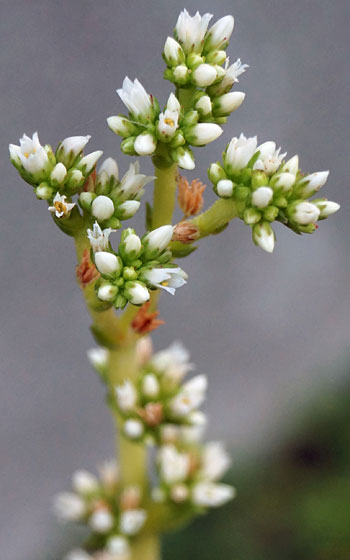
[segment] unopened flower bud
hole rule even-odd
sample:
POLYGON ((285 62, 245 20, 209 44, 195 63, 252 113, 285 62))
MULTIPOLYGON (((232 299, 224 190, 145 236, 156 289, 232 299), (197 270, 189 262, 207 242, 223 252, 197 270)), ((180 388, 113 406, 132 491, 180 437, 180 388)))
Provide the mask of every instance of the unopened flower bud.
POLYGON ((247 208, 244 212, 243 216, 244 222, 248 225, 253 225, 259 222, 261 218, 261 213, 257 210, 253 208, 247 208))
POLYGON ((211 113, 212 109, 212 103, 210 97, 206 95, 203 95, 196 104, 195 107, 202 115, 207 115, 211 113))
POLYGON ((136 153, 142 156, 148 155, 152 155, 156 149, 157 144, 155 139, 153 135, 147 132, 144 132, 136 137, 134 145, 134 149, 136 153))
POLYGON ((134 281, 132 282, 128 282, 125 284, 125 288, 124 292, 127 298, 131 304, 136 305, 141 305, 150 299, 150 295, 148 290, 144 284, 138 281, 134 281))
POLYGON ((77 136, 69 137, 63 140, 59 145, 56 152, 56 158, 58 162, 62 162, 68 169, 72 164, 76 158, 82 151, 92 136, 88 135, 86 136, 77 136))
POLYGON ((67 170, 63 163, 59 162, 60 163, 57 163, 50 175, 51 184, 56 187, 63 184, 67 176, 67 170))
POLYGON ((78 165, 79 169, 86 175, 90 173, 103 153, 103 151, 99 150, 96 151, 91 153, 83 157, 80 161, 78 165))
POLYGON ((43 182, 35 189, 35 191, 37 198, 44 200, 48 200, 53 197, 52 196, 54 191, 53 190, 47 183, 43 182))
POLYGON ((297 154, 290 159, 282 166, 281 171, 283 173, 292 173, 295 177, 299 169, 299 158, 297 154))
POLYGON ((203 146, 211 142, 216 140, 223 132, 222 128, 218 125, 214 123, 199 123, 192 127, 187 135, 188 141, 195 146, 203 146))
POLYGON ((187 486, 183 484, 175 484, 171 489, 171 497, 174 502, 179 503, 183 502, 187 500, 189 495, 189 490, 187 486))
POLYGON ((286 192, 290 190, 293 186, 295 182, 295 175, 292 173, 286 172, 284 172, 274 176, 271 181, 271 185, 275 188, 281 188, 283 192, 286 192))
POLYGON ((114 206, 113 202, 109 197, 102 195, 95 197, 92 203, 91 210, 93 216, 97 218, 97 220, 102 221, 108 220, 112 216, 114 212, 114 206))
POLYGON ((214 66, 205 63, 200 65, 192 72, 192 79, 195 84, 200 87, 206 87, 211 85, 216 80, 217 76, 217 72, 214 66))
POLYGON ((176 40, 171 37, 168 37, 165 43, 164 48, 164 58, 167 65, 172 66, 177 66, 182 64, 185 60, 185 55, 181 46, 176 40))
POLYGON ((118 291, 117 287, 111 284, 107 283, 102 283, 98 289, 97 296, 100 300, 108 302, 112 302, 116 297, 118 291))
POLYGON ((142 385, 142 391, 145 396, 151 398, 156 397, 159 393, 159 383, 156 376, 153 374, 148 374, 143 378, 142 385))
POLYGON ((320 214, 320 210, 314 203, 306 202, 300 202, 295 204, 288 208, 288 213, 291 218, 297 223, 303 226, 315 223, 318 219, 320 214))
POLYGON ((187 67, 183 64, 176 66, 173 71, 173 75, 175 80, 178 84, 183 85, 186 83, 189 71, 187 67))
POLYGON ((273 230, 268 222, 262 222, 253 226, 252 233, 254 243, 260 247, 267 252, 272 253, 274 248, 275 240, 275 236, 273 230))
POLYGON ((188 148, 184 148, 181 146, 172 151, 172 156, 174 160, 178 163, 179 167, 180 167, 187 170, 193 170, 195 167, 194 157, 192 151, 188 148))
POLYGON ((96 266, 100 273, 107 276, 111 276, 116 274, 120 272, 122 266, 120 260, 117 256, 112 253, 104 251, 97 251, 94 256, 96 266))
POLYGON ((121 219, 129 219, 133 217, 136 213, 140 207, 140 202, 136 200, 129 200, 119 205, 118 210, 118 217, 121 219))
POLYGON ((228 198, 232 196, 233 192, 234 185, 232 181, 227 179, 223 179, 218 182, 216 186, 218 195, 224 198, 228 198))
POLYGON ((213 105, 213 112, 215 116, 222 116, 227 115, 231 113, 237 109, 243 102, 245 98, 245 93, 236 91, 234 92, 227 93, 215 99, 213 105))
POLYGON ((253 192, 252 197, 252 204, 257 207, 260 208, 264 208, 269 205, 273 197, 273 191, 270 187, 264 186, 262 186, 253 192))
POLYGON ((105 159, 100 168, 98 174, 99 176, 104 173, 105 173, 108 178, 108 179, 112 178, 116 181, 118 181, 119 177, 119 173, 118 166, 117 162, 111 157, 105 159))
POLYGON ((138 133, 138 128, 130 120, 125 117, 121 116, 112 116, 107 118, 107 122, 110 129, 115 133, 122 137, 127 138, 134 135, 138 133))
POLYGON ((224 64, 227 58, 227 55, 225 50, 213 50, 215 51, 211 51, 207 56, 206 54, 206 62, 215 65, 220 65, 220 66, 224 64))
POLYGON ((68 179, 66 184, 68 188, 72 190, 76 189, 82 185, 84 181, 84 176, 82 172, 78 169, 72 169, 68 174, 68 179))
POLYGON ((340 205, 338 203, 324 199, 320 200, 313 200, 313 202, 317 207, 320 211, 319 219, 324 219, 330 216, 336 212, 340 209, 340 205))
POLYGON ((327 180, 329 175, 329 171, 325 171, 321 172, 317 172, 310 174, 306 176, 299 182, 298 187, 298 192, 305 198, 311 196, 318 191, 323 187, 327 180))
POLYGON ((92 514, 89 519, 89 524, 92 529, 96 532, 101 534, 108 533, 113 526, 114 522, 112 514, 106 509, 99 509, 92 514))
POLYGON ((231 36, 234 26, 234 19, 230 14, 218 20, 209 30, 207 34, 204 47, 204 51, 207 52, 221 48, 227 44, 231 36))
POLYGON ((72 483, 73 489, 79 494, 89 494, 93 493, 97 491, 99 486, 97 478, 89 472, 85 470, 80 470, 73 473, 72 483))
POLYGON ((216 185, 219 181, 227 178, 226 174, 220 163, 212 163, 208 171, 208 175, 213 184, 216 185))
POLYGON ((135 234, 131 234, 126 237, 123 245, 123 249, 125 253, 129 259, 133 259, 136 258, 139 253, 141 249, 141 242, 140 238, 136 235, 135 234))
POLYGON ((136 419, 128 419, 124 424, 124 432, 129 438, 133 439, 137 439, 141 437, 143 435, 144 431, 143 423, 140 421, 136 419))
POLYGON ((147 254, 156 254, 160 253, 166 249, 170 242, 172 238, 174 229, 172 225, 164 225, 152 231, 145 236, 143 240, 145 245, 147 254))

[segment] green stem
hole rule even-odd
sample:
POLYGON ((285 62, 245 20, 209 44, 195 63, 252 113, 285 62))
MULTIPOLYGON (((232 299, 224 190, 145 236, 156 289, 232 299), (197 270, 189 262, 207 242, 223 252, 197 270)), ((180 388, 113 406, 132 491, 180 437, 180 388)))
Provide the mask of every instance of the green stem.
POLYGON ((160 542, 159 538, 155 535, 146 534, 144 535, 141 534, 139 538, 135 542, 132 547, 132 560, 160 560, 161 557, 160 542))
POLYGON ((217 233, 228 224, 231 220, 237 216, 237 209, 235 203, 232 199, 218 199, 211 207, 201 214, 190 221, 198 227, 200 238, 208 236, 208 235, 217 233))
POLYGON ((152 225, 153 229, 167 224, 171 224, 175 205, 176 181, 177 165, 173 163, 169 167, 161 168, 155 166, 155 175, 156 177, 154 189, 154 199, 152 225))

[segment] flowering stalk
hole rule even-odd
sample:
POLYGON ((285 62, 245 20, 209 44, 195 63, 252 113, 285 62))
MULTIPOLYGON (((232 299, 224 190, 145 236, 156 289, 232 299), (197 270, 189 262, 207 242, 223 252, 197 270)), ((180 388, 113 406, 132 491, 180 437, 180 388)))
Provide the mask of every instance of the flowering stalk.
POLYGON ((210 164, 208 175, 218 200, 202 213, 204 186, 197 178, 190 184, 177 168, 192 170, 196 167, 193 148, 202 147, 219 138, 230 114, 239 108, 245 98, 245 93, 231 90, 248 66, 239 59, 231 65, 225 52, 235 24, 232 16, 225 16, 209 28, 212 14, 192 16, 184 9, 178 19, 173 36, 166 39, 163 55, 166 66, 164 77, 175 85, 162 109, 158 100, 136 79, 125 78, 117 92, 128 112, 107 118, 109 128, 122 138, 121 151, 131 156, 152 156, 154 176, 148 177, 140 172, 140 164, 135 160, 120 179, 117 161, 109 157, 96 169, 102 151, 83 154, 91 136, 67 137, 55 149, 41 145, 38 134, 23 135, 19 145, 9 144, 10 159, 22 178, 32 187, 38 199, 46 201, 54 223, 65 233, 74 239, 78 263, 76 275, 92 320, 91 331, 99 347, 89 351, 88 356, 106 389, 107 401, 116 429, 119 467, 114 460, 99 467, 99 477, 85 471, 77 471, 72 477, 72 491, 56 496, 54 508, 60 520, 83 523, 90 529, 90 536, 83 548, 70 551, 64 560, 160 560, 159 535, 212 508, 220 506, 234 497, 235 489, 219 481, 230 465, 230 458, 220 442, 202 443, 207 418, 200 409, 206 395, 207 379, 203 373, 184 379, 193 368, 187 350, 178 342, 155 354, 148 334, 163 323, 158 317, 157 305, 160 292, 172 294, 187 283, 187 273, 174 261, 194 251, 193 243, 211 234, 220 233, 233 218, 239 218, 251 228, 253 243, 270 253, 274 250, 275 234, 271 224, 279 222, 298 234, 315 232, 318 222, 337 212, 339 205, 324 198, 312 198, 324 185, 328 177, 327 170, 306 175, 300 171, 298 155, 287 160, 271 140, 258 146, 257 138, 233 137, 223 153, 223 161, 210 164), (147 207, 147 231, 140 237, 132 227, 122 227, 139 211, 146 186, 154 180, 153 205, 147 207), (172 222, 177 197, 184 218, 176 225, 172 222), (155 447, 154 460, 150 462, 149 446, 155 447), (120 230, 118 246, 114 242, 120 230))

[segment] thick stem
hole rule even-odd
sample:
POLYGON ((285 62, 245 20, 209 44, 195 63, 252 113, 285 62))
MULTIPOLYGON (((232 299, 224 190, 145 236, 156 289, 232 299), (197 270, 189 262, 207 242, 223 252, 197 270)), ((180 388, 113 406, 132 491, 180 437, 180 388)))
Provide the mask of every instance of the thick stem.
POLYGON ((232 199, 219 199, 209 208, 204 212, 192 220, 192 223, 198 227, 200 238, 217 233, 228 224, 231 220, 237 216, 237 209, 235 203, 232 199))
POLYGON ((161 558, 160 542, 158 537, 155 535, 144 534, 146 535, 141 535, 135 542, 132 546, 132 560, 160 560, 161 558))
POLYGON ((169 167, 161 168, 155 167, 155 175, 156 177, 154 191, 154 199, 153 210, 152 227, 154 229, 163 225, 171 224, 175 205, 176 181, 177 165, 172 163, 169 167))

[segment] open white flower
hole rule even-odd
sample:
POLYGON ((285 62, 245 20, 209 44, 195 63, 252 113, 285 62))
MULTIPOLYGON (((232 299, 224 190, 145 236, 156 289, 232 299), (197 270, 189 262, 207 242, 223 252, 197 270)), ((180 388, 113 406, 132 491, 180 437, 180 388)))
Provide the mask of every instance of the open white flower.
POLYGON ((133 410, 136 404, 137 400, 137 393, 135 388, 133 384, 130 380, 125 380, 123 385, 117 386, 116 389, 117 402, 119 407, 122 411, 127 412, 133 410))
POLYGON ((39 174, 46 169, 48 162, 48 157, 44 148, 40 143, 38 134, 36 131, 31 138, 24 133, 22 137, 19 141, 21 146, 19 146, 12 144, 9 145, 10 156, 12 161, 17 164, 21 163, 23 168, 29 173, 34 176, 39 174))
POLYGON ((235 63, 234 63, 229 66, 229 59, 227 57, 225 67, 225 74, 223 78, 219 84, 215 84, 213 87, 216 96, 222 95, 229 91, 235 82, 239 83, 238 77, 245 72, 249 65, 245 64, 242 64, 241 59, 237 59, 235 63))
POLYGON ((166 445, 161 447, 158 456, 161 475, 166 484, 172 485, 173 484, 184 481, 188 477, 190 466, 190 458, 188 454, 178 452, 174 445, 166 445))
POLYGON ((224 504, 235 496, 235 492, 234 488, 228 485, 224 484, 220 484, 209 482, 201 482, 194 485, 192 492, 192 499, 195 505, 206 507, 216 507, 220 506, 224 504))
POLYGON ((65 492, 57 494, 54 498, 53 510, 58 519, 63 522, 78 521, 82 519, 86 513, 86 509, 84 501, 80 497, 73 493, 65 492))
POLYGON ((201 476, 206 479, 210 481, 214 481, 220 479, 225 473, 231 465, 231 460, 230 456, 225 449, 221 442, 210 442, 204 446, 202 460, 201 476))
POLYGON ((132 114, 136 117, 146 118, 149 117, 152 111, 152 105, 150 97, 140 82, 136 78, 133 83, 127 76, 123 82, 122 88, 117 90, 117 92, 124 103, 130 112, 132 114))
POLYGON ((145 522, 147 515, 146 511, 141 509, 133 509, 121 513, 119 524, 119 531, 127 535, 135 535, 141 529, 145 522))
POLYGON ((158 130, 162 136, 171 138, 175 133, 178 127, 178 120, 179 116, 178 112, 167 109, 163 112, 165 113, 160 113, 159 117, 158 130))
POLYGON ((268 176, 273 175, 277 171, 281 164, 287 153, 280 154, 281 147, 276 150, 276 142, 269 141, 260 145, 257 149, 260 153, 258 158, 253 167, 253 169, 264 171, 268 176))
POLYGON ((147 280, 147 282, 153 286, 164 290, 173 295, 175 294, 175 290, 180 287, 186 284, 187 274, 180 268, 156 268, 145 271, 143 274, 143 278, 147 280))
POLYGON ((201 52, 203 45, 206 32, 210 20, 213 16, 208 13, 201 16, 198 11, 194 16, 191 16, 185 8, 179 15, 175 28, 177 39, 186 54, 193 52, 201 52))
POLYGON ((90 242, 90 244, 94 252, 105 251, 109 246, 109 237, 112 231, 117 231, 110 228, 105 228, 103 231, 97 221, 94 222, 92 230, 87 228, 87 236, 90 242))
POLYGON ((225 156, 225 164, 231 172, 235 173, 240 171, 247 166, 248 162, 256 151, 257 143, 257 137, 246 138, 242 132, 239 138, 235 137, 231 140, 227 148, 225 156))
POLYGON ((48 206, 48 210, 58 218, 66 217, 71 211, 76 204, 77 203, 71 203, 67 202, 67 197, 64 195, 61 196, 58 191, 53 200, 53 206, 48 206))
POLYGON ((189 361, 190 355, 188 351, 180 341, 175 342, 166 349, 158 352, 154 354, 151 361, 154 368, 159 372, 163 372, 166 377, 177 383, 190 371, 194 368, 194 365, 189 361))
POLYGON ((169 405, 172 412, 174 415, 181 417, 185 416, 201 405, 205 398, 205 394, 207 389, 207 377, 201 373, 185 383, 180 390, 180 392, 170 401, 169 405))
POLYGON ((119 188, 122 195, 123 200, 127 199, 132 198, 137 195, 146 184, 154 180, 156 178, 153 176, 148 176, 139 173, 140 169, 139 161, 134 162, 136 163, 131 163, 128 170, 123 177, 119 188))

